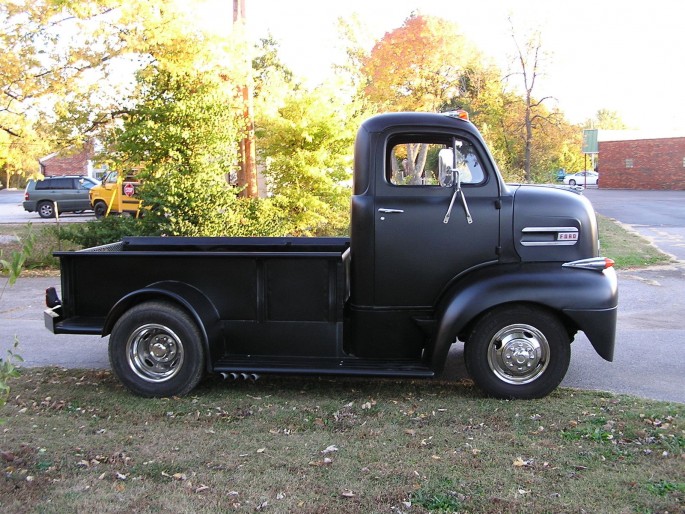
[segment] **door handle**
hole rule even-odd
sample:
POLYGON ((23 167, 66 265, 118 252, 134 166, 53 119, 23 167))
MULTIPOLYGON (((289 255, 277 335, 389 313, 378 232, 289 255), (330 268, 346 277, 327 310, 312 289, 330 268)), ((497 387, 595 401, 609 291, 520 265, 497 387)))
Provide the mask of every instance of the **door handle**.
POLYGON ((404 213, 404 210, 400 209, 384 208, 380 208, 379 207, 378 212, 385 213, 404 213))

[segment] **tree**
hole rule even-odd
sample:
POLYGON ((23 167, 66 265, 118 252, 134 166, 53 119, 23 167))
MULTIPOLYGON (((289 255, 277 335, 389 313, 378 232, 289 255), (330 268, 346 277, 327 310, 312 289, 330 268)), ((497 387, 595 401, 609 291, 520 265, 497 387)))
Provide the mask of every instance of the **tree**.
POLYGON ((200 236, 223 235, 230 232, 237 200, 237 190, 229 185, 227 178, 237 162, 237 141, 239 130, 238 104, 233 93, 219 77, 205 74, 176 75, 164 70, 149 70, 140 74, 141 97, 139 103, 125 114, 122 127, 116 130, 115 139, 109 144, 115 153, 115 167, 121 171, 136 170, 141 181, 140 195, 144 208, 149 208, 145 215, 145 222, 155 226, 155 232, 172 235, 200 236))
POLYGON ((519 41, 513 22, 510 17, 509 22, 511 26, 511 36, 516 50, 515 57, 519 71, 511 74, 510 76, 520 76, 522 80, 523 94, 523 112, 521 129, 523 130, 523 175, 526 182, 534 181, 533 162, 534 139, 536 132, 542 131, 548 128, 559 127, 563 122, 563 114, 557 109, 548 110, 545 106, 545 102, 552 100, 552 96, 546 96, 539 99, 535 97, 534 92, 538 79, 541 75, 545 54, 542 49, 542 34, 536 30, 529 33, 522 45, 519 41))
POLYGON ((362 59, 362 73, 366 77, 365 92, 370 102, 382 111, 438 111, 442 106, 451 102, 462 94, 469 71, 480 68, 481 56, 474 46, 460 33, 457 25, 441 18, 412 14, 401 27, 388 33, 376 43, 368 57, 362 59))
POLYGON ((258 129, 259 155, 263 162, 270 197, 267 201, 280 210, 284 224, 281 229, 287 234, 304 236, 341 235, 348 231, 352 148, 357 120, 349 116, 344 101, 339 98, 336 89, 322 86, 312 91, 300 89, 285 99, 283 105, 275 112, 271 111, 258 118, 258 129))
POLYGON ((606 130, 623 130, 628 129, 628 127, 621 118, 618 112, 607 109, 599 109, 594 118, 586 120, 584 124, 584 128, 590 129, 594 128, 606 130))
POLYGON ((0 130, 0 168, 4 173, 4 182, 7 187, 12 187, 14 178, 14 187, 20 187, 21 183, 20 178, 25 176, 33 172, 38 173, 38 158, 45 155, 49 152, 48 139, 37 133, 30 127, 26 128, 22 127, 22 137, 17 137, 0 130))
POLYGON ((8 183, 12 175, 25 175, 38 169, 37 158, 57 147, 56 132, 50 126, 56 117, 52 108, 58 98, 76 94, 84 86, 79 81, 82 76, 105 64, 116 52, 116 44, 106 44, 107 36, 99 29, 108 24, 112 9, 103 2, 82 2, 47 0, 15 0, 0 3, 0 119, 0 137, 2 144, 0 151, 0 164, 4 170, 8 183))

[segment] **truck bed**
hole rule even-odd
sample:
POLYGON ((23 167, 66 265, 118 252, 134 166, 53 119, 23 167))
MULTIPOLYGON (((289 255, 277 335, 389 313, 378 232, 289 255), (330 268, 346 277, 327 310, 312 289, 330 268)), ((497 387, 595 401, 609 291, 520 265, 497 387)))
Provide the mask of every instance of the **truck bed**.
POLYGON ((342 325, 344 304, 348 296, 349 242, 347 238, 207 238, 177 237, 132 237, 113 244, 72 252, 58 252, 62 273, 62 305, 60 316, 52 321, 54 333, 101 334, 106 316, 121 298, 157 284, 180 282, 202 292, 217 310, 225 337, 224 351, 216 356, 222 359, 245 355, 333 357, 342 356, 342 325))

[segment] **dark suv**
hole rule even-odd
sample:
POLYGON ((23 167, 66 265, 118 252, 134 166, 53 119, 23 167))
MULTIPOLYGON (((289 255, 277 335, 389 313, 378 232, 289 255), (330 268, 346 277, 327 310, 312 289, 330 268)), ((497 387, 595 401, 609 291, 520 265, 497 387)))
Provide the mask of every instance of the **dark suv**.
POLYGON ((99 183, 95 179, 79 176, 60 176, 58 177, 47 177, 41 181, 30 180, 26 187, 23 205, 24 209, 29 212, 37 211, 42 218, 51 218, 55 216, 55 201, 59 212, 81 212, 92 209, 89 197, 89 190, 99 183))

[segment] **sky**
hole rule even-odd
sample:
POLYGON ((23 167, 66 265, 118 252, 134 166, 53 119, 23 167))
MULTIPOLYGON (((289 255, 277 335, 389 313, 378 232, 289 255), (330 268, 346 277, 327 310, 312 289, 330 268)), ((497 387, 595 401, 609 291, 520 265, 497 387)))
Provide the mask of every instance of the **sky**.
MULTIPOLYGON (((271 33, 278 42, 282 59, 297 75, 313 84, 325 80, 334 61, 340 62, 340 42, 337 37, 336 19, 357 15, 369 31, 371 41, 400 26, 413 11, 438 16, 457 23, 465 36, 500 66, 504 73, 511 69, 515 49, 511 35, 510 17, 520 38, 534 30, 541 31, 542 48, 547 55, 543 67, 543 74, 533 93, 538 97, 552 96, 571 123, 581 123, 594 116, 599 109, 615 110, 630 128, 652 131, 685 131, 685 0, 652 0, 648 2, 632 2, 625 0, 473 0, 466 2, 452 0, 245 0, 249 35, 255 39, 271 33)), ((221 2, 231 9, 232 0, 213 0, 221 2)), ((229 11, 226 16, 229 24, 233 13, 229 11)))

